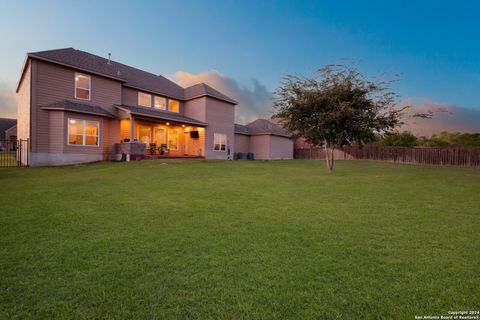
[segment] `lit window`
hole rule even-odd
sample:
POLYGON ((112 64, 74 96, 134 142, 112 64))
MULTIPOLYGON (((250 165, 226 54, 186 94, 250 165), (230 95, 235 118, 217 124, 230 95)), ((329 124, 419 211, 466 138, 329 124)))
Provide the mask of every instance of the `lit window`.
POLYGON ((97 121, 82 120, 76 119, 68 119, 68 144, 70 145, 99 146, 99 122, 97 121))
POLYGON ((86 100, 90 100, 91 79, 90 76, 85 75, 77 73, 75 75, 75 98, 78 99, 86 100))
POLYGON ((225 151, 226 149, 227 134, 214 133, 214 150, 219 151, 225 151))
POLYGON ((169 100, 169 111, 178 113, 179 111, 179 102, 176 100, 169 100))
POLYGON ((168 129, 168 141, 169 149, 172 150, 178 150, 178 144, 179 134, 178 130, 174 129, 170 129, 169 131, 168 129))
POLYGON ((143 142, 143 143, 147 144, 147 148, 151 142, 151 138, 152 128, 149 126, 139 125, 138 128, 138 137, 139 141, 143 142))
POLYGON ((166 98, 155 96, 154 99, 154 107, 157 109, 166 110, 166 98))
POLYGON ((146 93, 140 92, 138 92, 138 105, 146 107, 151 107, 151 95, 146 93))

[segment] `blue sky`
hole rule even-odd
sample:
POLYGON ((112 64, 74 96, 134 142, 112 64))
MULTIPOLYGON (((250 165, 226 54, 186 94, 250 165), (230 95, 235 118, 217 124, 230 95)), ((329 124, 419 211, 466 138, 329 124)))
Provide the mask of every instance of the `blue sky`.
POLYGON ((394 89, 405 99, 426 100, 459 107, 480 110, 480 25, 478 21, 480 2, 412 1, 170 1, 31 1, 2 1, 0 13, 1 64, 0 87, 5 91, 15 87, 26 52, 65 47, 72 47, 104 56, 110 51, 114 60, 165 75, 173 75, 180 70, 195 75, 216 70, 222 77, 232 80, 245 92, 253 91, 254 81, 269 93, 276 88, 283 74, 296 72, 306 74, 325 64, 339 62, 343 59, 361 61, 361 69, 370 76, 386 72, 387 78, 399 73, 402 79, 394 89))

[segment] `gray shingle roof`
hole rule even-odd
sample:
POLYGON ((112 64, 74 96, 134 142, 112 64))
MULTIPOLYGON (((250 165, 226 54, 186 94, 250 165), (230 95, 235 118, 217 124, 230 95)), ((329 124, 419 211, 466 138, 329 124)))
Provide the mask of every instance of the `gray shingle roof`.
POLYGON ((182 124, 187 124, 205 127, 207 123, 198 120, 183 116, 179 114, 165 111, 157 110, 144 107, 125 105, 115 106, 120 109, 127 110, 132 114, 138 116, 142 116, 144 117, 175 122, 182 124))
POLYGON ((203 96, 210 96, 233 104, 238 104, 238 102, 232 99, 213 88, 204 83, 201 83, 185 88, 185 99, 190 99, 203 96))
POLYGON ((248 127, 243 125, 237 124, 235 124, 234 131, 235 133, 240 134, 250 135, 250 131, 248 127))
POLYGON ((63 100, 61 101, 55 102, 41 107, 41 109, 46 110, 55 110, 66 111, 97 115, 113 118, 117 118, 116 116, 99 106, 83 103, 75 102, 67 100, 63 100))
POLYGON ((203 84, 195 85, 185 89, 182 87, 162 76, 147 72, 118 62, 101 57, 79 50, 72 48, 59 49, 29 53, 28 56, 34 58, 43 60, 68 66, 92 73, 116 79, 123 82, 125 86, 127 86, 180 100, 188 100, 195 97, 206 95, 235 104, 237 104, 237 102, 207 85, 203 84))
POLYGON ((235 124, 235 133, 241 134, 254 135, 263 135, 265 134, 270 135, 274 135, 286 137, 292 137, 286 130, 282 128, 278 125, 268 120, 264 119, 258 119, 246 125, 235 124))
POLYGON ((15 119, 4 118, 0 118, 0 140, 4 140, 5 138, 5 131, 17 124, 17 120, 15 119))

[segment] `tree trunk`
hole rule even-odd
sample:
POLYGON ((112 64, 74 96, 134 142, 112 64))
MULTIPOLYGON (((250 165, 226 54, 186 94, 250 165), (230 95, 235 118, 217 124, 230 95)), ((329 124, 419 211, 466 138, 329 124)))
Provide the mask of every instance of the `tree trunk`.
POLYGON ((329 143, 325 142, 325 148, 326 158, 326 162, 329 173, 332 173, 333 169, 334 157, 334 146, 329 143))

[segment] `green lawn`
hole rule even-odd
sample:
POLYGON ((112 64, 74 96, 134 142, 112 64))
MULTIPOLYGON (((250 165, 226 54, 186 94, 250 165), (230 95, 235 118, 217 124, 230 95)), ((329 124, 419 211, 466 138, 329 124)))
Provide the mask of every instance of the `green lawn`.
POLYGON ((22 168, 0 169, 0 319, 341 319, 414 319, 414 315, 440 315, 452 310, 480 310, 480 169, 403 165, 375 162, 337 162, 334 175, 327 174, 324 162, 315 161, 245 162, 178 161, 147 161, 136 163, 111 163, 55 168, 22 168))

